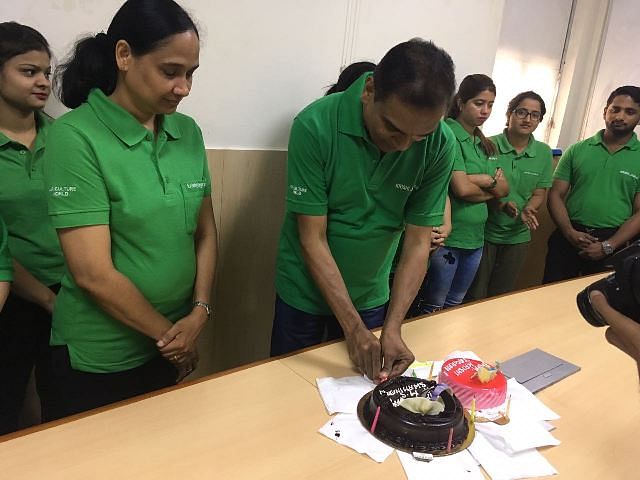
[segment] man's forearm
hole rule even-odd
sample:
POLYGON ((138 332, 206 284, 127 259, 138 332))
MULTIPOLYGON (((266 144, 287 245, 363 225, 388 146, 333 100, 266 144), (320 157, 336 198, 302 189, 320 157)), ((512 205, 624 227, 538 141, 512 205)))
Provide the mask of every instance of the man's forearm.
MULTIPOLYGON (((632 239, 640 233, 640 212, 637 212, 623 223, 613 236, 607 239, 611 246, 616 250, 624 246, 628 241, 632 239)), ((604 238, 599 240, 605 240, 604 238)))
POLYGON ((571 229, 573 229, 563 198, 555 192, 549 192, 548 201, 549 212, 554 222, 559 229, 564 234, 571 229))
POLYGON ((391 296, 384 327, 385 331, 398 331, 426 275, 430 243, 430 232, 427 236, 415 237, 405 235, 401 256, 395 272, 391 296))
POLYGON ((5 281, 0 281, 0 312, 1 312, 3 308, 9 293, 10 287, 10 283, 5 281))
POLYGON ((315 283, 346 334, 363 325, 361 318, 351 300, 343 278, 326 242, 316 241, 302 242, 302 252, 307 266, 315 283))
POLYGON ((525 208, 528 207, 538 210, 544 201, 545 200, 545 196, 546 190, 542 190, 541 192, 537 191, 534 191, 534 192, 529 200, 525 206, 525 208))

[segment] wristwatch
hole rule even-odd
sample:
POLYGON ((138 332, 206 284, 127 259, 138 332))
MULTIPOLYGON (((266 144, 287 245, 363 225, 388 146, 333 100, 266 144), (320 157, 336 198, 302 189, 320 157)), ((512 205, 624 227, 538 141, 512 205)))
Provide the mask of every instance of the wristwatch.
POLYGON ((194 301, 192 305, 193 305, 194 309, 196 307, 201 307, 205 309, 207 314, 208 319, 210 319, 212 315, 213 311, 212 307, 210 304, 200 301, 194 301))
POLYGON ((606 240, 602 242, 601 241, 602 250, 605 255, 609 255, 613 254, 614 250, 613 246, 607 241, 606 240))

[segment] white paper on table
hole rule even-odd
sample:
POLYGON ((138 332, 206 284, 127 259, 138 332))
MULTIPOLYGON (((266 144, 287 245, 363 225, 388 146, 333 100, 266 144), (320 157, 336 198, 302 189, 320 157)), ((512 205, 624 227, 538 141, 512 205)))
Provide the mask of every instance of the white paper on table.
POLYGON ((349 447, 356 451, 367 455, 377 462, 382 463, 392 453, 394 449, 375 438, 370 432, 363 427, 357 415, 351 414, 337 414, 319 430, 320 433, 342 445, 349 447))
POLYGON ((518 383, 514 377, 507 381, 507 398, 511 395, 511 401, 509 415, 510 418, 524 418, 541 421, 557 420, 561 417, 548 407, 524 386, 518 383))
POLYGON ((478 355, 471 351, 461 351, 457 350, 450 353, 446 356, 445 355, 444 361, 455 358, 462 358, 471 359, 479 361, 482 361, 478 355))
POLYGON ((351 376, 349 377, 335 378, 331 377, 317 378, 316 382, 322 399, 329 414, 340 413, 357 413, 357 406, 359 401, 365 394, 374 389, 375 384, 363 376, 351 376))
POLYGON ((509 423, 505 425, 499 425, 492 422, 475 424, 476 431, 482 433, 487 440, 496 448, 508 454, 511 454, 538 447, 559 445, 560 441, 555 438, 539 421, 519 418, 511 418, 509 423))
POLYGON ((491 477, 494 480, 511 480, 515 479, 554 475, 558 473, 556 469, 535 449, 527 450, 510 455, 494 448, 481 432, 476 432, 474 440, 470 446, 469 451, 491 477))
POLYGON ((484 477, 480 470, 476 461, 466 449, 453 455, 438 457, 429 462, 418 461, 409 453, 397 451, 398 456, 407 476, 408 480, 421 480, 435 478, 440 478, 450 480, 484 480, 484 477))
POLYGON ((443 361, 431 361, 421 362, 415 361, 403 374, 403 376, 412 377, 416 377, 422 379, 428 379, 430 373, 431 373, 432 379, 436 381, 442 367, 443 361), (433 368, 430 367, 433 363, 433 368))

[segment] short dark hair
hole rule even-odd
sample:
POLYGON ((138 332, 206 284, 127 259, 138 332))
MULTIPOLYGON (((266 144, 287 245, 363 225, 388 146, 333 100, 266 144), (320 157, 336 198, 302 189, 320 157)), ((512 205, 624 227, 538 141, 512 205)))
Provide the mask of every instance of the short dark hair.
POLYGON ((415 38, 397 45, 387 52, 375 69, 374 74, 374 101, 382 101, 393 95, 398 96, 400 100, 410 105, 421 108, 434 108, 444 105, 448 105, 455 90, 455 81, 454 64, 449 54, 431 42, 419 38, 415 38))
POLYGON ((336 83, 331 86, 326 92, 325 96, 334 93, 342 92, 348 88, 362 75, 367 72, 373 72, 377 65, 371 62, 364 61, 353 63, 344 68, 341 72, 336 83))
POLYGON ((511 99, 508 105, 506 113, 507 118, 518 106, 523 100, 528 99, 534 100, 539 102, 540 106, 540 111, 541 115, 540 119, 541 121, 546 113, 546 107, 544 101, 540 95, 533 91, 527 91, 525 92, 521 92, 511 99))
POLYGON ((51 53, 49 45, 47 41, 41 33, 31 27, 11 21, 13 22, 4 22, 0 23, 0 69, 9 60, 14 57, 32 51, 40 51, 45 52, 51 58, 51 53))
POLYGON ((56 71, 54 78, 54 90, 64 105, 70 108, 74 108, 85 102, 92 88, 100 88, 106 95, 110 95, 116 88, 118 73, 114 52, 115 44, 120 40, 125 40, 130 46, 134 55, 139 56, 144 55, 162 46, 169 36, 193 30, 198 36, 198 30, 187 12, 173 0, 127 0, 115 15, 106 33, 100 33, 94 36, 85 37, 77 42, 72 53, 56 71))
POLYGON ((606 107, 608 107, 616 96, 628 96, 632 98, 632 100, 640 106, 640 87, 627 85, 616 88, 609 96, 607 100, 606 107))

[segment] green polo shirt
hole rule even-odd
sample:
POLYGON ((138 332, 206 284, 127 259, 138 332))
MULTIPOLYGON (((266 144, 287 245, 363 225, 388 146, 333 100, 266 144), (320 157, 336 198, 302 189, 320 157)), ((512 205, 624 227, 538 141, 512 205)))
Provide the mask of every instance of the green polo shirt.
POLYGON ((633 203, 635 196, 640 190, 640 144, 635 133, 623 148, 612 154, 608 150, 602 140, 603 130, 595 135, 569 147, 561 158, 556 168, 553 178, 569 182, 571 187, 565 202, 570 221, 597 228, 615 228, 624 223, 633 214, 633 203))
MULTIPOLYGON (((467 249, 476 249, 484 246, 484 229, 488 214, 487 202, 468 202, 450 194, 451 204, 452 232, 446 240, 446 246, 467 249)), ((462 171, 468 174, 488 174, 493 176, 497 167, 497 157, 487 157, 482 148, 479 137, 470 135, 459 122, 449 117, 446 122, 453 132, 457 140, 454 167, 454 171, 462 171)))
MULTIPOLYGON (((499 150, 498 163, 502 169, 510 187, 510 194, 499 201, 504 202, 514 201, 520 213, 528 203, 535 189, 550 188, 552 181, 552 155, 550 147, 546 144, 538 141, 531 135, 527 147, 520 153, 510 144, 504 132, 491 138, 499 150)), ((515 219, 503 212, 489 209, 489 214, 485 229, 485 237, 487 241, 497 244, 515 244, 529 242, 531 238, 531 233, 519 216, 515 219)))
POLYGON ((327 240, 355 308, 361 310, 380 306, 389 299, 388 276, 401 233, 407 223, 422 226, 441 226, 447 189, 453 162, 454 137, 442 121, 433 133, 403 152, 382 153, 371 140, 365 128, 360 97, 367 75, 365 74, 344 92, 321 98, 304 109, 294 120, 290 136, 288 155, 288 185, 286 199, 287 208, 279 242, 276 272, 276 288, 279 295, 287 304, 310 314, 331 314, 330 310, 310 275, 301 252, 296 219, 297 214, 327 217, 327 240))
POLYGON ((43 157, 45 149, 45 142, 52 120, 43 113, 36 113, 37 131, 33 152, 20 143, 11 140, 0 132, 0 208, 8 230, 8 243, 13 257, 42 283, 49 286, 60 282, 64 269, 64 261, 56 232, 47 213, 47 202, 43 174, 43 157))
POLYGON ((12 271, 12 263, 11 258, 9 253, 8 242, 8 235, 6 227, 2 217, 0 217, 0 281, 11 281, 13 278, 12 271))
MULTIPOLYGON (((51 128, 45 160, 45 177, 49 193, 49 212, 56 229, 108 224, 111 238, 111 254, 115 268, 130 279, 153 306, 171 321, 176 321, 191 310, 192 293, 196 272, 194 238, 201 202, 210 192, 210 179, 201 131, 191 118, 178 113, 159 117, 157 135, 144 128, 133 116, 95 89, 90 94, 87 103, 61 117, 51 128)), ((115 372, 138 367, 158 354, 154 340, 110 317, 76 284, 69 273, 65 273, 53 317, 51 341, 53 345, 68 345, 73 369, 92 372, 115 372)))

